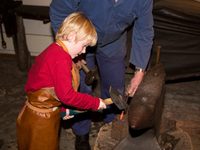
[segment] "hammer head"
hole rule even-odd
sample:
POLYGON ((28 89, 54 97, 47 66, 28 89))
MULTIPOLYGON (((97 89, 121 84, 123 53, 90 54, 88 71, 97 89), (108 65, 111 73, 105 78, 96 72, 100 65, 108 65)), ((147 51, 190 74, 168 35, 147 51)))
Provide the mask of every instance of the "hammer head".
POLYGON ((93 84, 95 80, 97 80, 96 76, 96 72, 97 72, 95 68, 94 70, 90 70, 87 74, 86 72, 85 83, 88 85, 92 85, 93 84))
POLYGON ((111 87, 110 87, 109 91, 111 98, 113 102, 118 108, 118 109, 122 110, 125 109, 125 111, 128 106, 126 100, 126 96, 121 95, 120 92, 115 89, 111 87))

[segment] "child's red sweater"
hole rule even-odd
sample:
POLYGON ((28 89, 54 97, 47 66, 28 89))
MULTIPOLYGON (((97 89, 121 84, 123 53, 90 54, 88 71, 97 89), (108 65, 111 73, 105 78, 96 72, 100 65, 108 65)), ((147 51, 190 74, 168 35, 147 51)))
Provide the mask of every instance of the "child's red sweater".
POLYGON ((97 97, 93 97, 87 94, 80 93, 75 91, 72 86, 72 76, 71 72, 72 68, 72 59, 70 55, 66 52, 60 46, 55 43, 53 43, 43 51, 40 55, 36 57, 35 62, 32 66, 28 74, 28 78, 27 82, 25 86, 25 90, 26 92, 39 90, 39 89, 47 87, 54 87, 55 91, 56 94, 60 101, 66 105, 75 107, 79 109, 86 109, 97 110, 99 105, 99 100, 97 97))

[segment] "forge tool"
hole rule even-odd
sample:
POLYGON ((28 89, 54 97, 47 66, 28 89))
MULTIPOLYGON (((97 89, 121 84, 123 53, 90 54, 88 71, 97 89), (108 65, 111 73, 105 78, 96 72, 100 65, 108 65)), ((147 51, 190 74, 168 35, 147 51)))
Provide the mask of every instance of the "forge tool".
MULTIPOLYGON (((125 97, 121 95, 118 91, 111 87, 110 87, 109 91, 110 95, 111 98, 104 99, 104 103, 107 105, 109 105, 113 104, 120 110, 126 110, 128 106, 127 104, 127 100, 123 98, 125 98, 125 97)), ((67 111, 62 113, 61 114, 62 118, 66 116, 66 115, 71 116, 78 114, 87 112, 88 111, 84 111, 72 109, 67 109, 67 111)))

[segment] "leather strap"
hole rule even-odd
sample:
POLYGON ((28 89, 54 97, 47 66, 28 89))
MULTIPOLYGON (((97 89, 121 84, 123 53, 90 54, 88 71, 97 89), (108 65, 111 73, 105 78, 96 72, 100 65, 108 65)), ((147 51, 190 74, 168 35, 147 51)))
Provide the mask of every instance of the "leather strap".
MULTIPOLYGON (((78 69, 77 69, 75 64, 72 62, 72 72, 71 70, 72 74, 72 81, 73 87, 77 92, 79 85, 79 79, 80 81, 79 77, 79 73, 78 69)), ((68 51, 68 49, 67 48, 62 41, 57 39, 56 41, 58 45, 62 47, 67 53, 68 51)))

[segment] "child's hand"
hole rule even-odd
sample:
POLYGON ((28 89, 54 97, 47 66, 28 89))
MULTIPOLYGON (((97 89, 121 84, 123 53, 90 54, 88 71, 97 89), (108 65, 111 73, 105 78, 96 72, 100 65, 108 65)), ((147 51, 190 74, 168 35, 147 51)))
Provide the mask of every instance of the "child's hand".
POLYGON ((75 116, 73 115, 68 115, 67 117, 67 115, 63 117, 63 120, 67 120, 73 118, 75 116))
POLYGON ((106 105, 101 98, 99 98, 100 102, 99 105, 98 110, 102 109, 106 109, 106 105))
MULTIPOLYGON (((67 109, 66 107, 65 112, 65 116, 61 119, 66 120, 70 119, 74 117, 74 115, 70 115, 70 109, 67 109)), ((64 112, 63 111, 63 113, 64 113, 64 112)))

